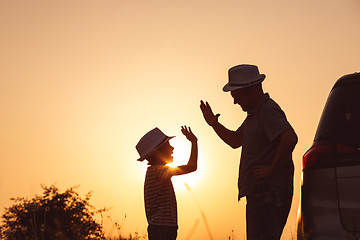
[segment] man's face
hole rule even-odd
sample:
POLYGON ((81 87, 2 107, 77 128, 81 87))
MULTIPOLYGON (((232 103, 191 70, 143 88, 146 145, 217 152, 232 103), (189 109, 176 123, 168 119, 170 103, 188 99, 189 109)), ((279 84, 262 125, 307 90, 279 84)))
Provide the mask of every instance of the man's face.
POLYGON ((174 148, 170 145, 169 141, 167 141, 157 150, 159 154, 161 159, 163 160, 165 164, 172 163, 173 161, 173 156, 172 156, 174 148))
POLYGON ((232 91, 231 92, 231 96, 232 96, 234 100, 234 104, 239 104, 241 107, 243 111, 247 112, 249 109, 251 103, 250 100, 249 96, 250 92, 250 88, 243 88, 239 89, 236 90, 232 91))

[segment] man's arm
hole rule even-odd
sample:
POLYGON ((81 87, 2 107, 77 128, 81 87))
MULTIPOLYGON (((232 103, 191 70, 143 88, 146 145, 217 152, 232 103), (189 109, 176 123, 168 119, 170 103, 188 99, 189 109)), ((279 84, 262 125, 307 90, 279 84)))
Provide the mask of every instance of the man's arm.
POLYGON ((291 157, 293 151, 298 141, 297 135, 296 134, 293 129, 289 129, 280 135, 280 139, 278 148, 274 159, 271 166, 263 165, 258 165, 253 167, 252 169, 252 173, 256 181, 263 178, 267 178, 275 174, 279 170, 281 166, 286 164, 289 160, 291 157))
POLYGON ((186 165, 182 165, 175 168, 173 170, 172 174, 175 175, 180 175, 189 173, 197 170, 198 152, 197 138, 196 137, 192 132, 190 127, 188 128, 185 126, 183 126, 181 130, 182 132, 191 143, 191 151, 189 160, 187 164, 186 165))
POLYGON ((218 117, 219 119, 220 114, 214 114, 208 102, 204 103, 201 99, 200 106, 200 108, 203 114, 205 120, 214 130, 219 137, 227 144, 233 148, 237 148, 241 146, 242 146, 242 136, 240 136, 234 131, 228 129, 218 122, 218 117))

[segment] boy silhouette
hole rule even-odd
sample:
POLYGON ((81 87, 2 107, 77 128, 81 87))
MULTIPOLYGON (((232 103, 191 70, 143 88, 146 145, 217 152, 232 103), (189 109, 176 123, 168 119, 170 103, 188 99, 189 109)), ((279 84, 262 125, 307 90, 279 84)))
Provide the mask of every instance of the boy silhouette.
POLYGON ((187 164, 182 166, 172 167, 165 165, 173 162, 172 154, 174 149, 169 142, 172 137, 167 136, 159 128, 154 128, 142 137, 136 146, 136 148, 140 156, 139 161, 147 160, 149 166, 146 173, 144 187, 144 194, 145 210, 148 223, 148 240, 175 240, 177 236, 178 223, 177 214, 177 207, 176 198, 171 178, 172 176, 186 174, 197 170, 197 159, 198 155, 197 138, 192 132, 190 127, 182 126, 181 131, 191 143, 191 151, 189 160, 187 164))

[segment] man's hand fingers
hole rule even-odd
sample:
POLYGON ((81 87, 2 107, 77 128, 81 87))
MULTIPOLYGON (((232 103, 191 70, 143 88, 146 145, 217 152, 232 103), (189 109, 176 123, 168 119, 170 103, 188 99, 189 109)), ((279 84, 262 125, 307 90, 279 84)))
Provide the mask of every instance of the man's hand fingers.
POLYGON ((206 110, 206 106, 202 100, 201 101, 200 107, 202 112, 204 113, 206 110))
POLYGON ((206 106, 211 112, 211 108, 208 102, 206 102, 206 106))

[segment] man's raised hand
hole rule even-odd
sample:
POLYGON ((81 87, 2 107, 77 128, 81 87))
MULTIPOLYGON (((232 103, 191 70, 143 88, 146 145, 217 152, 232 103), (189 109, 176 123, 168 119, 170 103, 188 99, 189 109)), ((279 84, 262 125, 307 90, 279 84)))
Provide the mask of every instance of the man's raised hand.
POLYGON ((218 117, 219 119, 220 114, 214 114, 208 102, 204 103, 201 99, 200 104, 200 108, 203 114, 205 121, 211 126, 218 122, 218 117))

